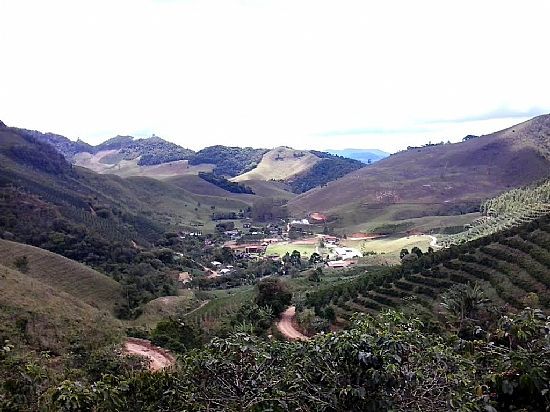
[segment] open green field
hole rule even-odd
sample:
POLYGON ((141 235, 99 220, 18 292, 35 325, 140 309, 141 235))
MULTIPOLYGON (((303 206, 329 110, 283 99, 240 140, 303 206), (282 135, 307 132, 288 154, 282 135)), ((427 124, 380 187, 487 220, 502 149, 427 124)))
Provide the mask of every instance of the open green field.
POLYGON ((356 248, 363 251, 372 251, 378 254, 395 254, 399 255, 399 253, 404 247, 410 251, 413 247, 419 247, 421 250, 426 251, 430 245, 432 240, 430 236, 424 235, 413 235, 415 236, 399 237, 391 237, 369 240, 342 240, 342 244, 346 246, 356 248))
POLYGON ((297 244, 282 242, 278 243, 271 244, 267 247, 266 252, 267 255, 273 255, 284 256, 288 252, 290 255, 295 249, 300 253, 302 257, 308 257, 317 250, 318 244, 309 245, 297 244))

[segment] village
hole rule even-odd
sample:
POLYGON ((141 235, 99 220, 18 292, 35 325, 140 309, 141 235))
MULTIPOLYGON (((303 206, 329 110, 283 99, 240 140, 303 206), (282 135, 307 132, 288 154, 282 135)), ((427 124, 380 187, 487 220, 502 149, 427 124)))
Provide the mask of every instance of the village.
MULTIPOLYGON (((216 225, 216 241, 205 239, 206 247, 212 247, 216 245, 226 250, 231 258, 204 262, 203 269, 207 279, 226 278, 236 275, 243 266, 243 262, 260 264, 264 262, 271 262, 280 266, 291 256, 297 257, 301 261, 310 263, 317 267, 336 270, 348 268, 358 264, 365 253, 358 245, 365 241, 383 238, 381 234, 354 233, 348 236, 342 235, 329 234, 326 225, 327 217, 320 213, 313 213, 305 218, 281 219, 277 221, 264 224, 259 224, 246 219, 238 222, 238 227, 233 220, 220 222, 216 225)), ((182 272, 179 276, 179 281, 182 286, 189 285, 193 278, 192 274, 188 272, 182 272)), ((203 236, 200 231, 183 233, 182 236, 203 236)))

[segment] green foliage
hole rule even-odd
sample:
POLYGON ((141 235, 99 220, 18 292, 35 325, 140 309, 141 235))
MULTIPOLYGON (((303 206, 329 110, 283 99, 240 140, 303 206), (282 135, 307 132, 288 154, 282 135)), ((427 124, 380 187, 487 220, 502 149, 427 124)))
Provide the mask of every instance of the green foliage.
POLYGON ((204 180, 209 182, 229 192, 233 193, 237 193, 254 194, 253 190, 249 187, 242 184, 236 182, 232 182, 221 176, 219 176, 213 173, 199 172, 198 176, 204 180))
POLYGON ((466 230, 456 234, 441 237, 438 242, 445 246, 462 243, 495 233, 499 231, 509 229, 514 227, 531 221, 550 212, 550 180, 543 181, 523 188, 513 189, 482 203, 480 210, 483 216, 467 227, 466 230))
POLYGON ((189 161, 190 164, 195 165, 206 163, 215 165, 214 173, 221 176, 225 175, 233 177, 251 170, 256 167, 261 160, 263 155, 268 151, 264 149, 260 149, 232 147, 218 145, 205 148, 197 152, 189 161))
POLYGON ((171 350, 175 352, 182 353, 199 346, 201 342, 201 335, 195 326, 184 320, 168 319, 169 320, 160 321, 151 333, 151 341, 157 345, 171 350))
POLYGON ((270 307, 275 317, 279 316, 286 308, 290 303, 293 294, 289 291, 288 287, 281 279, 275 278, 267 278, 257 284, 257 289, 258 293, 256 299, 256 303, 261 307, 270 307))
POLYGON ((310 169, 289 181, 289 183, 294 193, 303 193, 315 187, 325 185, 329 182, 337 179, 347 174, 364 167, 363 163, 359 161, 333 155, 327 153, 312 151, 312 153, 318 156, 322 155, 322 160, 313 165, 310 169))
POLYGON ((256 221, 263 222, 276 220, 285 218, 289 215, 283 200, 276 200, 272 198, 261 198, 254 201, 251 212, 252 218, 256 221))

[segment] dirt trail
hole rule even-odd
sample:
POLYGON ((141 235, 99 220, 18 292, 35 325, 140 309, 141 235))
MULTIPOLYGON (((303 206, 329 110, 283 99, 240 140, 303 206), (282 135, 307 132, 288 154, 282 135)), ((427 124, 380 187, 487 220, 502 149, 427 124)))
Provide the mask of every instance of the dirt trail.
POLYGON ((149 360, 149 369, 152 371, 158 371, 174 364, 176 359, 167 351, 161 348, 155 346, 150 342, 146 340, 135 338, 128 338, 124 345, 124 353, 132 355, 142 356, 149 360))
POLYGON ((199 306, 184 314, 183 317, 185 317, 197 311, 206 305, 210 302, 210 300, 206 300, 202 302, 201 303, 199 306))
POLYGON ((281 319, 277 324, 278 329, 283 335, 289 339, 296 340, 308 340, 309 338, 298 331, 294 327, 292 323, 295 316, 295 306, 291 306, 283 312, 281 319))

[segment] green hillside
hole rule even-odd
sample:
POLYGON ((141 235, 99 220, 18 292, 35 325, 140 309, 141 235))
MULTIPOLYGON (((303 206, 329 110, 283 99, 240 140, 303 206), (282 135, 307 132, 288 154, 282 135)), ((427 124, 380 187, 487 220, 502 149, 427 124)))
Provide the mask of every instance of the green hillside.
POLYGON ((339 318, 348 319, 356 312, 368 312, 373 313, 390 308, 407 308, 436 316, 440 308, 442 294, 455 285, 478 284, 492 302, 498 306, 508 305, 519 310, 526 306, 538 305, 546 311, 550 311, 550 216, 548 214, 526 224, 436 252, 431 251, 420 253, 413 251, 404 257, 400 266, 386 269, 375 270, 351 281, 312 293, 307 297, 307 304, 319 311, 329 306, 334 307, 339 318))
POLYGON ((320 188, 313 189, 291 200, 288 206, 293 215, 300 216, 316 211, 331 215, 337 220, 336 225, 342 227, 351 226, 370 221, 392 222, 425 216, 453 215, 477 211, 481 202, 512 188, 526 185, 550 176, 550 115, 544 115, 505 130, 454 144, 426 145, 398 153, 349 174, 320 188))
POLYGON ((514 189, 492 199, 485 201, 481 206, 481 217, 468 224, 466 230, 452 235, 442 236, 438 239, 438 244, 445 246, 464 242, 475 239, 528 222, 550 212, 550 180, 546 180, 523 188, 514 189))
MULTIPOLYGON (((56 287, 58 281, 49 277, 56 269, 52 266, 47 276, 37 276, 36 269, 33 276, 0 264, 0 338, 8 338, 12 343, 23 345, 32 350, 50 351, 58 355, 68 350, 71 343, 78 337, 86 337, 88 346, 100 347, 121 338, 121 324, 108 313, 88 304, 86 301, 106 303, 92 297, 92 292, 85 293, 83 289, 75 293, 75 287, 70 294, 56 287)), ((30 257, 29 272, 38 264, 36 258, 30 257)), ((94 285, 92 290, 97 290, 99 296, 107 297, 106 293, 94 285)), ((60 265, 59 270, 66 270, 67 266, 60 265)))
POLYGON ((108 277, 82 264, 39 248, 23 244, 0 239, 0 261, 3 266, 16 268, 24 262, 24 274, 27 278, 39 280, 41 284, 46 285, 71 296, 76 300, 99 310, 113 313, 116 304, 122 300, 122 289, 119 283, 108 277))

